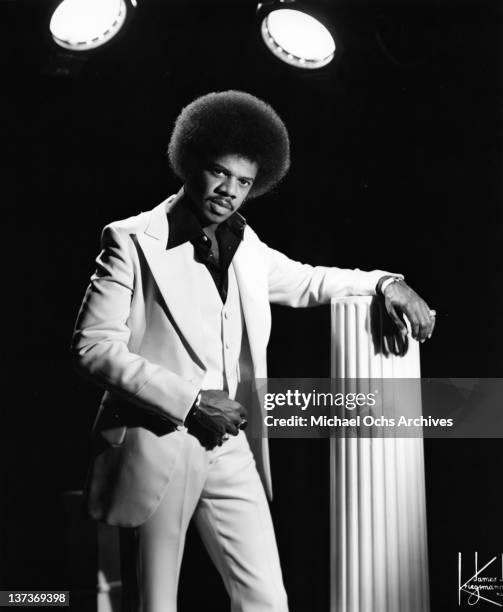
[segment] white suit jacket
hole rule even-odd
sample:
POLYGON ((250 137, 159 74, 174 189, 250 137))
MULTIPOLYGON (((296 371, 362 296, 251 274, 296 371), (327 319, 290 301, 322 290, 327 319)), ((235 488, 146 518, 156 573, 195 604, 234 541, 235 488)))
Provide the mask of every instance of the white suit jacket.
MULTIPOLYGON (((182 424, 200 389, 205 370, 201 312, 202 295, 196 281, 193 247, 189 242, 167 251, 169 229, 167 211, 181 199, 178 193, 150 211, 109 225, 102 231, 102 251, 78 316, 72 346, 76 369, 106 389, 94 427, 94 455, 86 487, 88 509, 93 517, 113 525, 136 526, 147 520, 161 500, 180 451, 180 435, 161 434, 146 423, 160 415, 169 419, 166 423, 182 424)), ((249 342, 253 371, 256 378, 266 378, 266 352, 271 326, 270 302, 300 307, 326 303, 334 296, 374 294, 379 277, 389 273, 379 270, 368 272, 305 265, 294 261, 263 243, 248 225, 233 260, 249 342)), ((251 444, 266 491, 272 496, 266 437, 251 444)))

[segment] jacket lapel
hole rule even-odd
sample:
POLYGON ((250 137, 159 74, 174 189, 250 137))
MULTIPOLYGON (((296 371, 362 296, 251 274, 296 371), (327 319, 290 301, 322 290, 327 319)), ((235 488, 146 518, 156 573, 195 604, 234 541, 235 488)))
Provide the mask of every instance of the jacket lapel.
POLYGON ((192 246, 188 243, 166 250, 169 230, 166 214, 170 207, 176 204, 181 194, 180 193, 161 204, 152 210, 150 220, 144 232, 136 235, 156 283, 169 311, 172 322, 177 328, 200 365, 204 368, 204 348, 203 329, 201 319, 201 299, 196 280, 192 246))
MULTIPOLYGON (((159 290, 169 310, 173 322, 185 340, 201 367, 205 369, 203 327, 201 317, 202 297, 198 288, 195 271, 192 247, 189 242, 166 251, 169 230, 167 215, 168 210, 177 203, 184 191, 180 191, 177 195, 170 198, 153 209, 146 229, 137 235, 138 240, 159 290)), ((255 372, 262 365, 270 332, 270 311, 268 305, 267 275, 257 261, 257 254, 251 241, 247 240, 245 236, 235 255, 233 260, 248 337, 251 355, 255 372)))

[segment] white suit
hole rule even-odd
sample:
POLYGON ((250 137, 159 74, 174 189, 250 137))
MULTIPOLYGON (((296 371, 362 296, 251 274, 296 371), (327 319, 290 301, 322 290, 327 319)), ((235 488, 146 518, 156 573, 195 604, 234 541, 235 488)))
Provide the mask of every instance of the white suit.
MULTIPOLYGON (((166 212, 181 198, 179 193, 148 212, 108 225, 103 231, 101 252, 80 312, 74 335, 73 352, 77 369, 106 389, 94 430, 97 443, 87 489, 89 509, 92 516, 113 525, 132 527, 144 524, 154 513, 163 499, 175 467, 182 464, 195 438, 188 444, 186 432, 178 431, 161 435, 152 432, 137 415, 162 415, 181 426, 200 389, 205 372, 200 293, 196 281, 193 247, 190 241, 167 251, 169 226, 166 212)), ((373 294, 379 278, 388 273, 378 270, 371 272, 312 266, 299 263, 270 248, 247 226, 233 261, 249 346, 252 372, 256 378, 266 378, 266 351, 271 325, 270 302, 300 307, 326 303, 334 296, 373 294)), ((267 439, 250 440, 258 470, 267 493, 271 494, 267 439)), ((241 434, 229 445, 246 444, 245 436, 241 434)), ((260 406, 248 406, 255 418, 260 418, 260 406)), ((226 453, 227 441, 219 452, 226 453)))

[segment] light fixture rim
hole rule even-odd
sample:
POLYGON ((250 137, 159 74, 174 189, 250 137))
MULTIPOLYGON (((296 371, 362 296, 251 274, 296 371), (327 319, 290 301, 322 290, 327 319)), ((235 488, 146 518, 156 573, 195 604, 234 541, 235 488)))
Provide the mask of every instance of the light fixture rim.
POLYGON ((261 23, 261 32, 263 40, 266 45, 274 55, 286 63, 299 68, 308 69, 316 69, 321 68, 329 64, 334 57, 337 49, 336 41, 332 33, 329 29, 322 21, 305 10, 295 5, 294 1, 291 0, 291 4, 296 8, 290 7, 275 6, 263 16, 261 23), (282 48, 276 41, 269 30, 268 23, 268 18, 273 12, 289 10, 301 13, 317 21, 322 27, 326 29, 332 40, 334 49, 329 54, 322 58, 316 58, 316 59, 300 57, 282 48))
MULTIPOLYGON (((120 30, 124 24, 127 14, 127 8, 125 0, 118 0, 118 5, 119 11, 113 23, 103 32, 91 39, 83 40, 79 40, 68 38, 63 38, 54 33, 51 27, 51 22, 49 25, 50 32, 54 42, 64 49, 75 51, 88 51, 99 47, 110 41, 120 30)), ((61 6, 62 2, 56 9, 61 6)))

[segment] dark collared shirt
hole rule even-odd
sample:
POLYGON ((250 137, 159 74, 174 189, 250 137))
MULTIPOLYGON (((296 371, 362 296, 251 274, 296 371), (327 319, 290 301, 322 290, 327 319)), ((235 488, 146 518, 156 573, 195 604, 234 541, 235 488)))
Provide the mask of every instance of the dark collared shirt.
POLYGON ((237 249, 243 237, 246 221, 237 211, 217 227, 216 234, 219 250, 219 263, 211 253, 211 239, 206 235, 200 221, 183 199, 168 212, 169 230, 167 249, 175 248, 189 241, 193 244, 196 259, 205 264, 215 283, 223 303, 225 303, 228 289, 228 270, 237 249))

